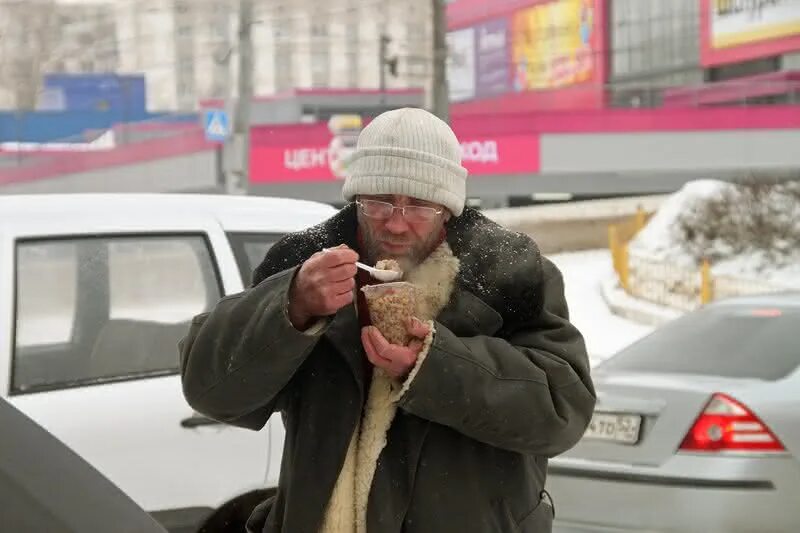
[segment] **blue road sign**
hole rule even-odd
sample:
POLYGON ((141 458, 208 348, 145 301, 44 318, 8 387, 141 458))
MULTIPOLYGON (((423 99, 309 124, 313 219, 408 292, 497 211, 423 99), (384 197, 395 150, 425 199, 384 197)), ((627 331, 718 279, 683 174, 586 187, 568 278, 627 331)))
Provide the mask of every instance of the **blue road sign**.
POLYGON ((217 109, 205 110, 205 117, 204 124, 205 136, 208 141, 215 142, 224 142, 229 136, 231 132, 229 116, 224 110, 217 109))

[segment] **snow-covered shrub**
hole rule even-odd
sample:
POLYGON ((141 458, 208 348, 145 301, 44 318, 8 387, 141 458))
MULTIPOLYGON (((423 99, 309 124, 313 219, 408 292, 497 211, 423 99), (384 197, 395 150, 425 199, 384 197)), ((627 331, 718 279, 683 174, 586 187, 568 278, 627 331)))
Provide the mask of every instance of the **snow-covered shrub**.
POLYGON ((800 181, 778 181, 755 177, 738 184, 719 187, 714 194, 695 197, 686 204, 676 220, 676 228, 683 248, 698 263, 704 258, 716 262, 745 254, 757 253, 767 260, 781 265, 800 250, 800 181))

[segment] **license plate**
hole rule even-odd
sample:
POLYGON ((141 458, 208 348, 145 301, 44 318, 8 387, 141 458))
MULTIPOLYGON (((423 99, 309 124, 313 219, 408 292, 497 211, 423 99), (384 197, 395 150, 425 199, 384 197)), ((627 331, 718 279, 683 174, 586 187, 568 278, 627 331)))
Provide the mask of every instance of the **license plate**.
POLYGON ((595 440, 600 440, 626 444, 635 444, 639 441, 640 435, 641 421, 642 417, 639 415, 608 413, 595 413, 585 433, 584 438, 595 440))

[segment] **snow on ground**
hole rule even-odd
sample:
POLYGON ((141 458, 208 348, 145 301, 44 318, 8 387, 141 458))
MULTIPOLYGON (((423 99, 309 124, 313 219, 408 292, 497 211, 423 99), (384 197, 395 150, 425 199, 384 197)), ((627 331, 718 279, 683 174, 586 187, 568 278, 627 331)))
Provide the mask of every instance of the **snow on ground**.
POLYGON ((594 363, 598 362, 612 355, 621 349, 650 332, 653 328, 619 317, 611 312, 603 299, 600 289, 600 282, 611 274, 611 261, 609 251, 604 249, 556 254, 548 256, 561 270, 565 281, 565 289, 571 320, 584 335, 590 357, 594 363))
MULTIPOLYGON (((678 220, 681 214, 691 210, 693 206, 731 190, 735 186, 726 182, 711 179, 692 181, 666 199, 647 225, 630 243, 631 254, 669 263, 677 267, 696 268, 695 260, 683 245, 682 238, 678 229, 678 220)), ((800 287, 800 250, 786 250, 782 262, 778 264, 760 249, 719 260, 712 265, 712 273, 747 280, 760 280, 787 287, 800 287)), ((776 191, 770 201, 776 206, 780 206, 777 210, 788 222, 800 220, 800 207, 792 197, 776 191)), ((712 248, 723 256, 729 253, 727 244, 715 241, 712 248)))

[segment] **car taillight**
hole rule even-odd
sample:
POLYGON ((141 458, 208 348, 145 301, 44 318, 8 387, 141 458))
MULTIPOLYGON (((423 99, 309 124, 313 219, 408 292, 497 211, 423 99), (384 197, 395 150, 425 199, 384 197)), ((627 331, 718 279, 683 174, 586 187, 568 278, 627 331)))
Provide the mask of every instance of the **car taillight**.
POLYGON ((698 451, 705 452, 728 451, 765 451, 770 452, 785 451, 784 447, 777 437, 771 432, 769 428, 744 405, 724 394, 714 394, 711 399, 686 436, 680 447, 680 451, 698 451))

